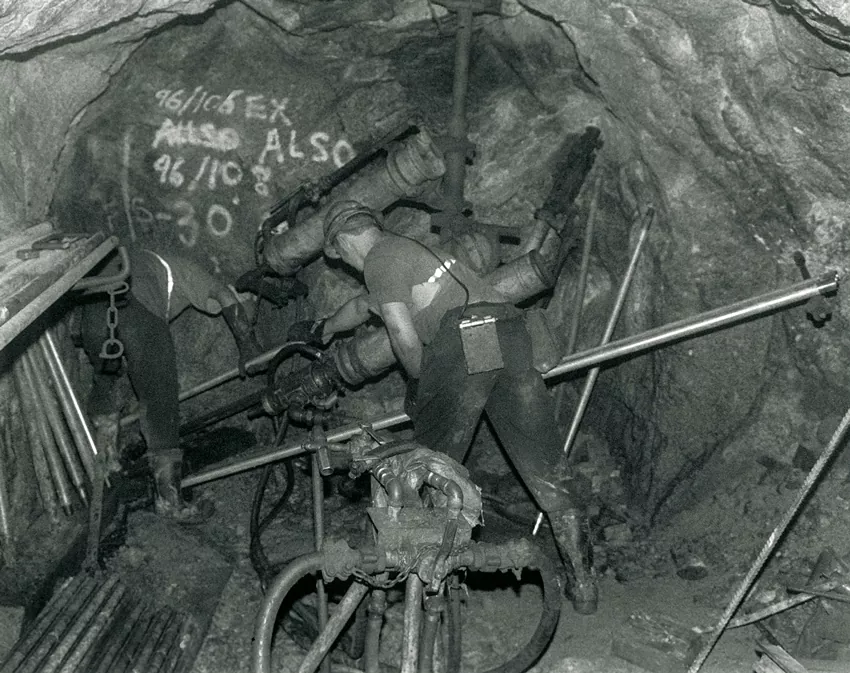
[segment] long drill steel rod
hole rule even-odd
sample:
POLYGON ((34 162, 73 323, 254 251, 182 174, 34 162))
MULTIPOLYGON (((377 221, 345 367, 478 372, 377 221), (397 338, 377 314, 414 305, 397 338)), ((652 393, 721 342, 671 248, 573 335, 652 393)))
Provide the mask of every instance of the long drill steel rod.
POLYGON ((698 673, 732 618, 751 589, 773 552, 815 485, 819 480, 824 470, 842 443, 850 426, 850 408, 848 408, 823 452, 811 469, 799 490, 794 501, 774 528, 748 572, 741 582, 716 626, 689 668, 687 673, 698 673))
POLYGON ((585 228, 583 245, 579 276, 574 299, 566 350, 568 354, 574 353, 577 342, 586 289, 587 280, 589 272, 590 261, 599 193, 602 181, 601 176, 595 181, 585 228))
POLYGON ((21 412, 27 431, 29 442, 30 455, 42 504, 45 510, 52 520, 56 520, 58 515, 58 506, 56 493, 50 475, 41 441, 40 432, 34 415, 27 412, 29 404, 28 400, 29 394, 23 371, 23 363, 22 358, 17 358, 13 364, 13 376, 19 399, 21 412))
POLYGON ((124 587, 119 586, 102 609, 97 614, 87 630, 80 638, 69 657, 64 661, 58 673, 73 673, 90 670, 87 664, 82 666, 95 655, 98 647, 104 640, 104 635, 113 624, 116 617, 120 612, 122 606, 128 604, 129 598, 124 587))
POLYGON ((54 619, 46 633, 36 644, 34 649, 28 654, 15 673, 33 673, 37 668, 61 641, 69 628, 75 621, 79 613, 90 600, 98 588, 98 583, 90 578, 83 582, 81 589, 64 608, 60 614, 54 619))
POLYGON ((36 389, 54 437, 55 442, 72 483, 83 503, 87 503, 87 497, 84 471, 74 441, 66 424, 56 395, 48 382, 48 375, 43 352, 35 345, 28 350, 29 359, 35 375, 36 389))
MULTIPOLYGON (((314 524, 314 543, 316 552, 321 552, 324 542, 324 485, 319 465, 318 454, 314 453, 311 464, 311 475, 314 524)), ((328 599, 323 577, 320 573, 316 580, 317 604, 317 611, 319 632, 323 633, 326 629, 328 624, 328 599)), ((317 662, 321 667, 322 673, 330 673, 330 659, 325 657, 317 662)))
MULTIPOLYGON (((196 396, 230 381, 240 376, 240 372, 239 368, 234 368, 225 372, 180 393, 177 399, 181 402, 196 396)), ((275 347, 256 357, 246 362, 245 366, 248 371, 252 371, 261 367, 268 363, 286 346, 291 345, 292 341, 275 347)), ((133 413, 122 417, 120 421, 121 426, 126 426, 131 424, 139 419, 139 413, 133 413)))
POLYGON ((72 385, 59 353, 55 340, 51 332, 47 329, 40 339, 40 344, 43 350, 50 369, 61 404, 75 440, 85 469, 90 481, 94 484, 95 474, 94 463, 98 453, 97 447, 87 418, 72 385))
MULTIPOLYGON (((605 346, 610 342, 617 324, 641 256, 642 251, 651 225, 655 219, 655 213, 652 211, 645 214, 643 224, 634 250, 614 303, 609 319, 600 342, 600 346, 605 346)), ((578 430, 591 397, 602 366, 598 364, 588 372, 562 451, 562 464, 566 465, 573 445, 578 434, 578 430)), ((531 535, 536 535, 543 520, 543 511, 538 513, 531 535)))
POLYGON ((113 664, 117 665, 116 658, 123 648, 130 634, 144 614, 147 614, 148 607, 146 603, 136 602, 127 614, 121 614, 121 619, 116 621, 106 640, 98 649, 95 655, 91 656, 88 660, 87 666, 82 670, 104 673, 114 670, 113 664))
POLYGON ((831 293, 838 289, 838 275, 834 272, 829 272, 817 279, 808 280, 723 307, 715 309, 656 328, 631 337, 613 342, 606 346, 593 348, 566 358, 558 365, 544 375, 547 379, 649 351, 659 347, 728 327, 803 303, 814 297, 831 293))
POLYGON ((312 645, 299 667, 297 673, 314 673, 321 662, 327 659, 327 655, 341 633, 369 590, 369 586, 354 580, 342 600, 336 607, 333 614, 312 645))
POLYGON ((35 375, 28 352, 24 352, 21 357, 24 387, 28 406, 27 415, 33 417, 46 461, 50 477, 54 486, 58 500, 65 512, 69 514, 72 506, 71 488, 46 416, 39 402, 38 389, 35 382, 35 375))
POLYGON ((53 622, 83 587, 89 578, 83 575, 77 575, 76 577, 67 579, 54 591, 53 595, 38 615, 28 630, 23 634, 7 657, 2 667, 0 673, 11 673, 29 656, 35 646, 41 641, 53 622))
MULTIPOLYGON (((11 482, 11 476, 10 472, 7 468, 7 452, 11 452, 11 447, 8 441, 8 421, 1 425, 4 435, 0 441, 0 543, 2 543, 2 553, 5 557, 11 548, 11 539, 12 535, 11 522, 11 499, 9 490, 11 482)), ((10 560, 7 556, 6 561, 10 560)))
MULTIPOLYGON (((542 376, 548 379, 640 354, 676 342, 729 327, 801 304, 816 296, 829 294, 838 290, 838 274, 829 272, 817 279, 807 280, 720 308, 715 309, 625 338, 566 357, 560 363, 542 376)), ((183 479, 182 484, 184 488, 232 475, 273 462, 303 454, 306 450, 303 443, 294 443, 281 447, 273 446, 265 447, 223 462, 183 479)), ((327 441, 331 443, 341 442, 363 433, 365 429, 375 431, 400 425, 411 420, 406 413, 400 412, 367 422, 342 426, 327 433, 327 441)))

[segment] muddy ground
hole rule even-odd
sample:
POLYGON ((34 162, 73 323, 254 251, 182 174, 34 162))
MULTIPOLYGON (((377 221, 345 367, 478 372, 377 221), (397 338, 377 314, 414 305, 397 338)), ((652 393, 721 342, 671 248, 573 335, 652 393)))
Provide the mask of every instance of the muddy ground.
MULTIPOLYGON (((637 673, 645 669, 623 659, 622 643, 636 640, 629 620, 636 615, 672 620, 684 629, 705 629, 714 625, 778 521, 794 501, 810 466, 803 461, 797 466, 772 459, 745 464, 720 459, 705 471, 705 479, 684 510, 649 529, 627 507, 617 471, 600 450, 589 450, 579 466, 591 484, 595 566, 600 577, 600 608, 594 616, 578 616, 566 600, 555 637, 534 671, 637 673)), ((192 529, 167 524, 152 514, 141 496, 127 517, 127 529, 104 545, 104 566, 107 573, 119 573, 127 583, 176 607, 204 612, 208 629, 193 669, 197 673, 233 673, 249 670, 253 624, 263 594, 248 556, 249 512, 259 473, 254 471, 198 487, 195 494, 213 500, 217 510, 211 521, 192 529)), ((744 603, 744 611, 762 608, 788 596, 787 587, 805 584, 821 551, 832 549, 837 557, 850 557, 850 493, 847 462, 840 456, 807 502, 744 603)), ((540 614, 541 592, 531 575, 518 582, 509 575, 468 577, 470 590, 463 606, 463 671, 486 671, 509 659, 529 638, 540 614)), ((505 465, 497 448, 485 437, 476 444, 469 462, 486 498, 481 540, 498 541, 528 535, 535 511, 523 489, 505 465)), ((782 645, 806 659, 850 659, 841 626, 849 623, 844 603, 813 601, 763 622, 782 645), (827 608, 833 633, 812 633, 827 608)), ((313 543, 310 479, 305 469, 296 468, 294 489, 278 519, 262 537, 273 562, 310 551, 313 543)), ((714 673, 751 671, 758 658, 756 642, 766 636, 753 625, 726 632, 701 670, 714 673)), ((336 479, 327 489, 326 514, 327 535, 357 542, 367 501, 353 502, 350 492, 341 496, 336 479)), ((287 624, 278 633, 274 648, 274 671, 297 671, 304 641, 287 624)), ((402 603, 395 600, 387 613, 382 646, 382 662, 394 668, 399 661, 402 603)), ((286 483, 284 471, 279 466, 272 479, 267 499, 273 500, 286 483)), ((546 528, 536 539, 549 554, 556 554, 546 528)), ((668 670, 687 670, 684 663, 668 670)), ((443 668, 438 650, 437 672, 443 668)))

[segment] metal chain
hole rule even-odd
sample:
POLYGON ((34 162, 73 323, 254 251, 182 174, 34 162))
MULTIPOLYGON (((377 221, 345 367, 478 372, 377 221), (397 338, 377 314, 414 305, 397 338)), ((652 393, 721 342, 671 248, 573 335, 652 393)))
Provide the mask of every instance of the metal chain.
POLYGON ((109 305, 106 312, 106 319, 109 335, 103 342, 99 357, 108 360, 115 360, 121 358, 124 352, 124 344, 117 338, 116 333, 119 317, 116 299, 118 295, 125 293, 129 290, 129 285, 125 282, 108 289, 109 299, 109 305))

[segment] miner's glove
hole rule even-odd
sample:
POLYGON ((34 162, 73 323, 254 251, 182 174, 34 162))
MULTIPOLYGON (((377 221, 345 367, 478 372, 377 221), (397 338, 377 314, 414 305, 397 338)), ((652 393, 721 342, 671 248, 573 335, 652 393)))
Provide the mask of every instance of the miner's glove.
POLYGON ((319 347, 323 346, 325 342, 323 335, 325 319, 313 321, 309 320, 304 320, 296 322, 291 326, 287 334, 287 341, 292 342, 303 342, 309 345, 319 347))

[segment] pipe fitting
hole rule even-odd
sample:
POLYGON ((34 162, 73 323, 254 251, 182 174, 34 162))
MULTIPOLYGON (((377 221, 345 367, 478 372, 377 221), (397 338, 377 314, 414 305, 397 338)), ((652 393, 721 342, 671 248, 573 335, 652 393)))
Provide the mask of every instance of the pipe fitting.
POLYGON ((420 130, 409 145, 396 144, 391 147, 387 157, 387 172, 390 178, 400 191, 405 193, 425 183, 439 179, 445 172, 446 168, 441 154, 425 130, 420 130))
POLYGON ((400 509, 403 505, 403 484, 397 475, 392 471, 390 467, 384 464, 378 466, 373 473, 375 477, 387 493, 388 499, 388 506, 391 512, 400 509))
POLYGON ((509 302, 515 303, 531 297, 554 286, 556 279, 553 271, 535 249, 526 254, 500 266, 485 277, 509 302))
MULTIPOLYGON (((374 162, 332 191, 334 202, 349 200, 357 201, 364 207, 380 212, 400 199, 414 197, 443 175, 445 168, 441 155, 424 128, 419 133, 400 141, 390 149, 384 162, 374 162)), ((300 224, 288 223, 290 228, 278 235, 271 237, 264 251, 264 261, 277 273, 284 276, 291 276, 322 252, 324 245, 324 225, 326 217, 334 203, 320 208, 300 224)))

